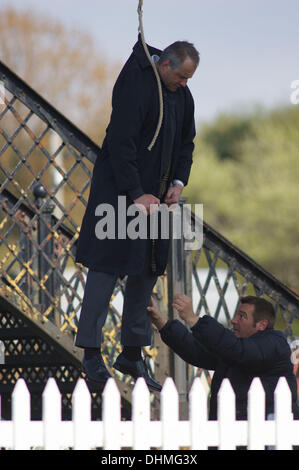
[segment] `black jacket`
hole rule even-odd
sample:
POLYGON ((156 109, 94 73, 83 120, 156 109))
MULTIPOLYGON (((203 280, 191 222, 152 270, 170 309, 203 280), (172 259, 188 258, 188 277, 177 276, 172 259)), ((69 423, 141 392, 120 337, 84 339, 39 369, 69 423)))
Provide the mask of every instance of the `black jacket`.
MULTIPOLYGON (((116 239, 98 239, 95 233, 95 227, 100 218, 94 214, 98 204, 108 203, 114 208, 117 216, 118 196, 125 196, 125 210, 138 197, 145 193, 153 194, 158 197, 161 178, 165 171, 165 144, 168 138, 168 132, 164 120, 157 140, 151 151, 147 149, 155 133, 159 116, 159 96, 155 74, 145 54, 140 39, 135 45, 132 53, 119 75, 113 90, 111 118, 102 147, 94 168, 88 205, 82 223, 78 245, 76 260, 92 270, 121 274, 135 275, 142 273, 146 251, 146 240, 139 238, 135 240, 118 238, 116 225, 116 239)), ((193 98, 188 88, 180 88, 172 94, 162 84, 165 108, 169 100, 174 101, 175 113, 174 133, 171 170, 168 182, 168 187, 173 179, 179 179, 186 185, 188 181, 192 160, 195 132, 193 98)), ((156 248, 157 274, 163 274, 167 263, 169 240, 160 240, 156 248)), ((159 50, 149 47, 150 54, 161 54, 159 50)), ((128 216, 127 224, 131 221, 128 216)))
POLYGON ((176 353, 189 364, 209 370, 214 370, 211 386, 209 419, 217 419, 217 395, 223 379, 229 379, 236 395, 236 419, 247 419, 247 393, 254 377, 259 377, 265 390, 266 398, 266 415, 274 412, 274 393, 279 377, 283 376, 287 379, 292 395, 293 411, 296 418, 298 411, 296 403, 297 399, 297 385, 291 361, 291 350, 282 332, 272 329, 267 329, 257 333, 248 338, 237 338, 234 333, 223 326, 210 316, 203 316, 190 331, 178 320, 168 322, 160 331, 162 340, 176 353))

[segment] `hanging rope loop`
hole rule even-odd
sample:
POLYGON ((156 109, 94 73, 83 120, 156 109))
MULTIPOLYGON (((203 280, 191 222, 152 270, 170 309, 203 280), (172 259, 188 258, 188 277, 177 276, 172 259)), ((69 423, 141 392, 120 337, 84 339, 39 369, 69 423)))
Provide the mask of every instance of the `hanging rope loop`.
POLYGON ((152 149, 158 137, 161 127, 163 119, 163 98, 161 80, 156 66, 151 57, 147 46, 145 41, 144 34, 142 16, 142 12, 143 0, 139 0, 138 8, 137 9, 139 20, 139 30, 141 37, 142 44, 147 57, 154 71, 156 78, 158 87, 159 99, 160 108, 159 111, 159 117, 156 130, 152 141, 148 147, 149 152, 152 149))

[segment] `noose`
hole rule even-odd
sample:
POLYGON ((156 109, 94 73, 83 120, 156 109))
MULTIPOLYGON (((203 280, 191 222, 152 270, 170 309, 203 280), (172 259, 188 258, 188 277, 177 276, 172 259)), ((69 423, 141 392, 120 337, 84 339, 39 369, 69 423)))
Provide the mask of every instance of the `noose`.
POLYGON ((148 48, 145 41, 144 34, 142 18, 142 12, 143 0, 139 0, 139 4, 137 9, 139 20, 139 29, 141 37, 142 44, 147 57, 154 71, 157 81, 160 107, 159 116, 157 127, 152 141, 147 148, 150 152, 151 151, 156 141, 160 131, 163 119, 163 98, 161 81, 156 66, 153 61, 148 50, 148 48))
MULTIPOLYGON (((152 59, 145 41, 144 34, 142 18, 142 10, 143 0, 139 0, 139 4, 137 9, 139 20, 139 30, 141 37, 142 44, 146 55, 154 71, 156 78, 158 87, 159 99, 159 117, 156 130, 151 143, 147 148, 150 152, 151 151, 157 139, 162 125, 163 117, 163 96, 162 89, 161 80, 159 75, 155 64, 152 59)), ((157 269, 156 261, 155 257, 156 247, 155 239, 152 239, 151 250, 151 268, 153 273, 156 273, 157 269)), ((159 199, 161 199, 167 184, 169 173, 170 167, 170 163, 166 173, 162 179, 160 185, 159 195, 159 199)))

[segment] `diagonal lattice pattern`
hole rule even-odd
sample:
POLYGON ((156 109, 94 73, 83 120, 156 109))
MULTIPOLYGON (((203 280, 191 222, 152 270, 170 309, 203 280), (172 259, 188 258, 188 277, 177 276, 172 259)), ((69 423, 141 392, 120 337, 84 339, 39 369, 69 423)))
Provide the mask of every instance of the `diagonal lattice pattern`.
MULTIPOLYGON (((87 204, 93 165, 100 148, 1 63, 0 64, 5 88, 4 105, 0 107, 0 268, 2 294, 8 291, 16 300, 16 308, 21 304, 23 311, 38 313, 46 330, 53 323, 62 334, 74 339, 76 333, 87 273, 85 268, 75 263, 75 253, 80 224, 87 204)), ((125 282, 119 280, 112 297, 104 333, 104 355, 107 365, 111 367, 120 349, 119 343, 122 305, 125 282)), ((51 350, 47 356, 37 339, 21 338, 4 341, 9 356, 15 352, 20 364, 38 361, 42 358, 51 376, 50 363, 60 363, 51 350)), ((146 355, 150 368, 154 369, 155 348, 148 348, 146 355)), ((46 372, 40 368, 34 375, 36 381, 46 372)), ((0 334, 6 334, 9 324, 8 319, 0 334)), ((14 375, 9 374, 9 380, 14 381, 14 375)), ((120 376, 124 382, 130 379, 120 376)), ((61 373, 56 371, 58 381, 61 373)), ((15 374, 20 374, 17 368, 15 374)))
POLYGON ((36 306, 45 318, 55 322, 62 331, 69 330, 75 333, 84 289, 86 273, 84 269, 75 264, 75 255, 74 246, 78 237, 78 230, 87 202, 93 163, 69 142, 64 142, 49 122, 46 122, 20 101, 15 94, 6 90, 5 106, 0 115, 0 162, 1 201, 0 214, 1 238, 1 274, 6 283, 19 293, 27 303, 36 306))
POLYGON ((5 98, 6 107, 0 115, 1 135, 1 210, 0 214, 1 234, 1 270, 8 283, 40 310, 45 317, 55 321, 62 331, 69 329, 76 331, 76 320, 81 301, 80 290, 84 289, 84 270, 77 267, 74 261, 74 244, 78 235, 77 228, 87 202, 88 190, 91 174, 91 163, 70 145, 64 144, 55 132, 23 104, 12 95, 5 98))
MULTIPOLYGON (((203 223, 204 238, 202 248, 185 258, 185 269, 191 290, 194 310, 198 315, 208 314, 214 317, 230 329, 232 319, 235 314, 240 298, 246 296, 251 295, 265 298, 273 304, 276 314, 276 321, 275 328, 283 331, 291 345, 299 335, 299 297, 297 293, 289 289, 278 280, 273 277, 244 253, 239 250, 204 222, 203 223)), ((212 377, 208 371, 199 370, 189 367, 188 372, 190 384, 196 374, 202 376, 203 380, 209 385, 212 377)))
MULTIPOLYGON (((32 322, 38 317, 46 330, 52 331, 51 325, 55 325, 62 337, 75 337, 85 284, 86 270, 75 263, 75 251, 80 225, 87 203, 93 166, 100 148, 0 62, 0 78, 5 86, 4 105, 0 105, 0 295, 1 302, 7 294, 10 299, 15 299, 14 308, 29 313, 32 322)), ((227 326, 235 312, 240 296, 252 294, 266 297, 274 302, 278 318, 277 327, 283 330, 291 342, 298 335, 299 302, 298 295, 283 285, 210 227, 203 222, 204 239, 202 249, 187 254, 180 250, 172 252, 171 264, 178 258, 176 265, 177 277, 185 281, 184 286, 180 280, 180 289, 192 296, 195 311, 212 315, 227 326)), ((74 383, 81 372, 76 367, 62 364, 62 359, 55 355, 55 347, 26 331, 16 316, 11 317, 4 308, 1 315, 1 336, 5 344, 7 365, 1 368, 2 383, 9 388, 22 375, 33 385, 41 384, 46 377, 53 376, 61 383, 74 383)), ((122 301, 125 284, 125 280, 118 282, 111 301, 104 333, 104 357, 109 368, 119 350, 122 301)), ((169 352, 155 335, 154 347, 146 349, 146 360, 160 381, 171 373, 169 352)), ((175 291, 173 272, 170 278, 167 274, 157 283, 156 293, 164 312, 171 314, 172 295, 175 291)), ((211 378, 208 371, 197 371, 188 367, 187 377, 189 386, 195 374, 200 374, 209 386, 211 378)), ((69 402, 69 390, 65 390, 65 403, 69 402)))

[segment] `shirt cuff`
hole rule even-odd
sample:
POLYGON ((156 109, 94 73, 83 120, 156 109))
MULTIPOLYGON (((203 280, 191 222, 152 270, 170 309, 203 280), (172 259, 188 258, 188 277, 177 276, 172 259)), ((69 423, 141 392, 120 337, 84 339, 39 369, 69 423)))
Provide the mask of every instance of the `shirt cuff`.
POLYGON ((182 186, 183 187, 184 187, 184 183, 180 180, 178 179, 174 179, 173 181, 173 185, 178 184, 182 186))

